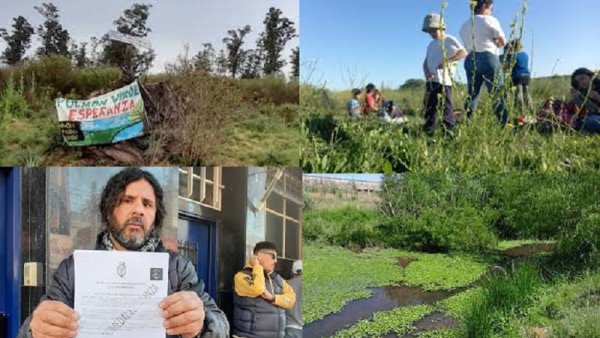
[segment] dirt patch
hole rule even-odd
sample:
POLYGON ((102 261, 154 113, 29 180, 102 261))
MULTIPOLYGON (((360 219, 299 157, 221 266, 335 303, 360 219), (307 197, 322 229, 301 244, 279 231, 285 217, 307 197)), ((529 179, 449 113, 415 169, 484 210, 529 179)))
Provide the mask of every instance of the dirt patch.
POLYGON ((416 261, 416 259, 407 257, 402 257, 398 258, 397 264, 403 268, 405 268, 410 264, 415 261, 416 261))
POLYGON ((507 257, 528 257, 533 256, 539 253, 546 252, 553 252, 555 245, 552 243, 535 243, 533 244, 528 244, 514 248, 509 249, 501 251, 500 250, 500 254, 507 257))
POLYGON ((351 245, 349 249, 354 253, 358 254, 363 253, 364 249, 360 246, 356 245, 351 245))

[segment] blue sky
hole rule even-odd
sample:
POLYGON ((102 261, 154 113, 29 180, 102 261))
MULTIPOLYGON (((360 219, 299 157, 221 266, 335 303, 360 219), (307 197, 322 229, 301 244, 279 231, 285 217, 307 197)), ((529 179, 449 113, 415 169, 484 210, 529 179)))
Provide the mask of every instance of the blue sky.
MULTIPOLYGON (((263 19, 271 6, 281 9, 284 15, 294 22, 299 34, 299 0, 225 0, 215 1, 193 0, 162 1, 154 0, 5 0, 0 0, 0 26, 12 31, 13 17, 23 15, 37 29, 44 19, 32 8, 44 2, 52 2, 59 8, 62 24, 77 42, 88 42, 92 36, 100 37, 115 27, 112 22, 134 3, 145 3, 153 5, 148 22, 152 31, 148 37, 157 56, 150 72, 162 72, 166 63, 173 62, 182 51, 185 44, 189 44, 190 54, 194 55, 202 47, 202 43, 211 42, 217 51, 222 47, 222 39, 227 35, 227 30, 241 28, 249 23, 253 31, 247 36, 244 48, 253 49, 260 32, 264 30, 263 19)), ((292 48, 299 44, 299 38, 294 38, 286 47, 284 53, 287 62, 292 48)), ((32 40, 32 46, 28 51, 28 55, 32 55, 40 44, 38 37, 34 36, 32 40)), ((7 48, 4 40, 0 39, 0 50, 7 48)), ((290 72, 289 64, 283 69, 286 74, 290 72)))
MULTIPOLYGON (((303 81, 321 85, 325 84, 327 88, 337 90, 350 88, 348 70, 356 80, 355 86, 363 86, 362 78, 379 86, 383 83, 386 87, 396 88, 410 78, 422 78, 422 64, 430 37, 421 31, 422 20, 427 13, 441 11, 442 0, 375 0, 371 1, 345 0, 301 0, 300 12, 302 36, 301 43, 301 76, 303 81)), ((523 39, 524 50, 531 55, 533 75, 538 77, 559 74, 569 74, 575 69, 582 66, 594 69, 600 68, 600 49, 597 18, 600 11, 600 0, 529 0, 523 39)), ((470 18, 468 0, 449 0, 445 12, 448 33, 457 37, 462 24, 470 18)), ((511 30, 510 24, 521 10, 521 0, 497 0, 493 13, 500 21, 508 38, 511 30)), ((461 62, 459 78, 465 79, 464 69, 461 62)))

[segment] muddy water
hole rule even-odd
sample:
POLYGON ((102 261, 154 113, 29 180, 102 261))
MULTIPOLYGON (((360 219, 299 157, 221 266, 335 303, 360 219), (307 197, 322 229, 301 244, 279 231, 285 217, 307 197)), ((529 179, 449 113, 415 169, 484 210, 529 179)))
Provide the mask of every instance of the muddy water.
POLYGON ((402 285, 398 286, 391 286, 380 288, 370 288, 374 293, 372 297, 358 300, 350 302, 343 307, 341 312, 328 315, 323 319, 303 326, 303 337, 310 337, 312 338, 333 336, 337 332, 354 324, 360 320, 371 318, 375 312, 382 311, 388 311, 398 307, 403 307, 427 304, 433 304, 440 300, 447 298, 459 292, 463 291, 462 289, 451 291, 426 291, 419 287, 412 287, 402 285))

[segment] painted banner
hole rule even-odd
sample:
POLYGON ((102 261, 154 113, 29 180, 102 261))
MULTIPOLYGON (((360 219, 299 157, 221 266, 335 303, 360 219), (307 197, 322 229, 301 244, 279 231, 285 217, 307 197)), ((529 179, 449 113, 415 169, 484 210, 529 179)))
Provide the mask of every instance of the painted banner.
POLYGON ((87 100, 74 100, 59 98, 55 100, 61 134, 69 146, 87 146, 91 145, 115 143, 143 135, 144 128, 143 119, 145 113, 144 106, 137 80, 129 85, 103 95, 87 100))
POLYGON ((140 49, 151 49, 151 45, 149 41, 140 37, 129 35, 116 31, 109 31, 108 36, 109 39, 122 42, 128 44, 132 45, 140 49))

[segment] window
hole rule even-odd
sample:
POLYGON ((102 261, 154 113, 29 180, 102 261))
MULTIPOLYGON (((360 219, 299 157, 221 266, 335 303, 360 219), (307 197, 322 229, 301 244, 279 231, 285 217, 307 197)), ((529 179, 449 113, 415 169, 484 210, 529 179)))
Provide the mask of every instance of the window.
POLYGON ((222 167, 185 167, 179 169, 179 198, 194 204, 221 211, 221 199, 223 186, 221 181, 222 177, 222 167))
POLYGON ((273 187, 266 198, 266 234, 265 238, 277 245, 280 257, 292 259, 296 260, 300 258, 301 244, 301 208, 302 204, 301 172, 296 172, 295 168, 287 168, 285 169, 269 170, 267 177, 267 190, 269 186, 273 187))

